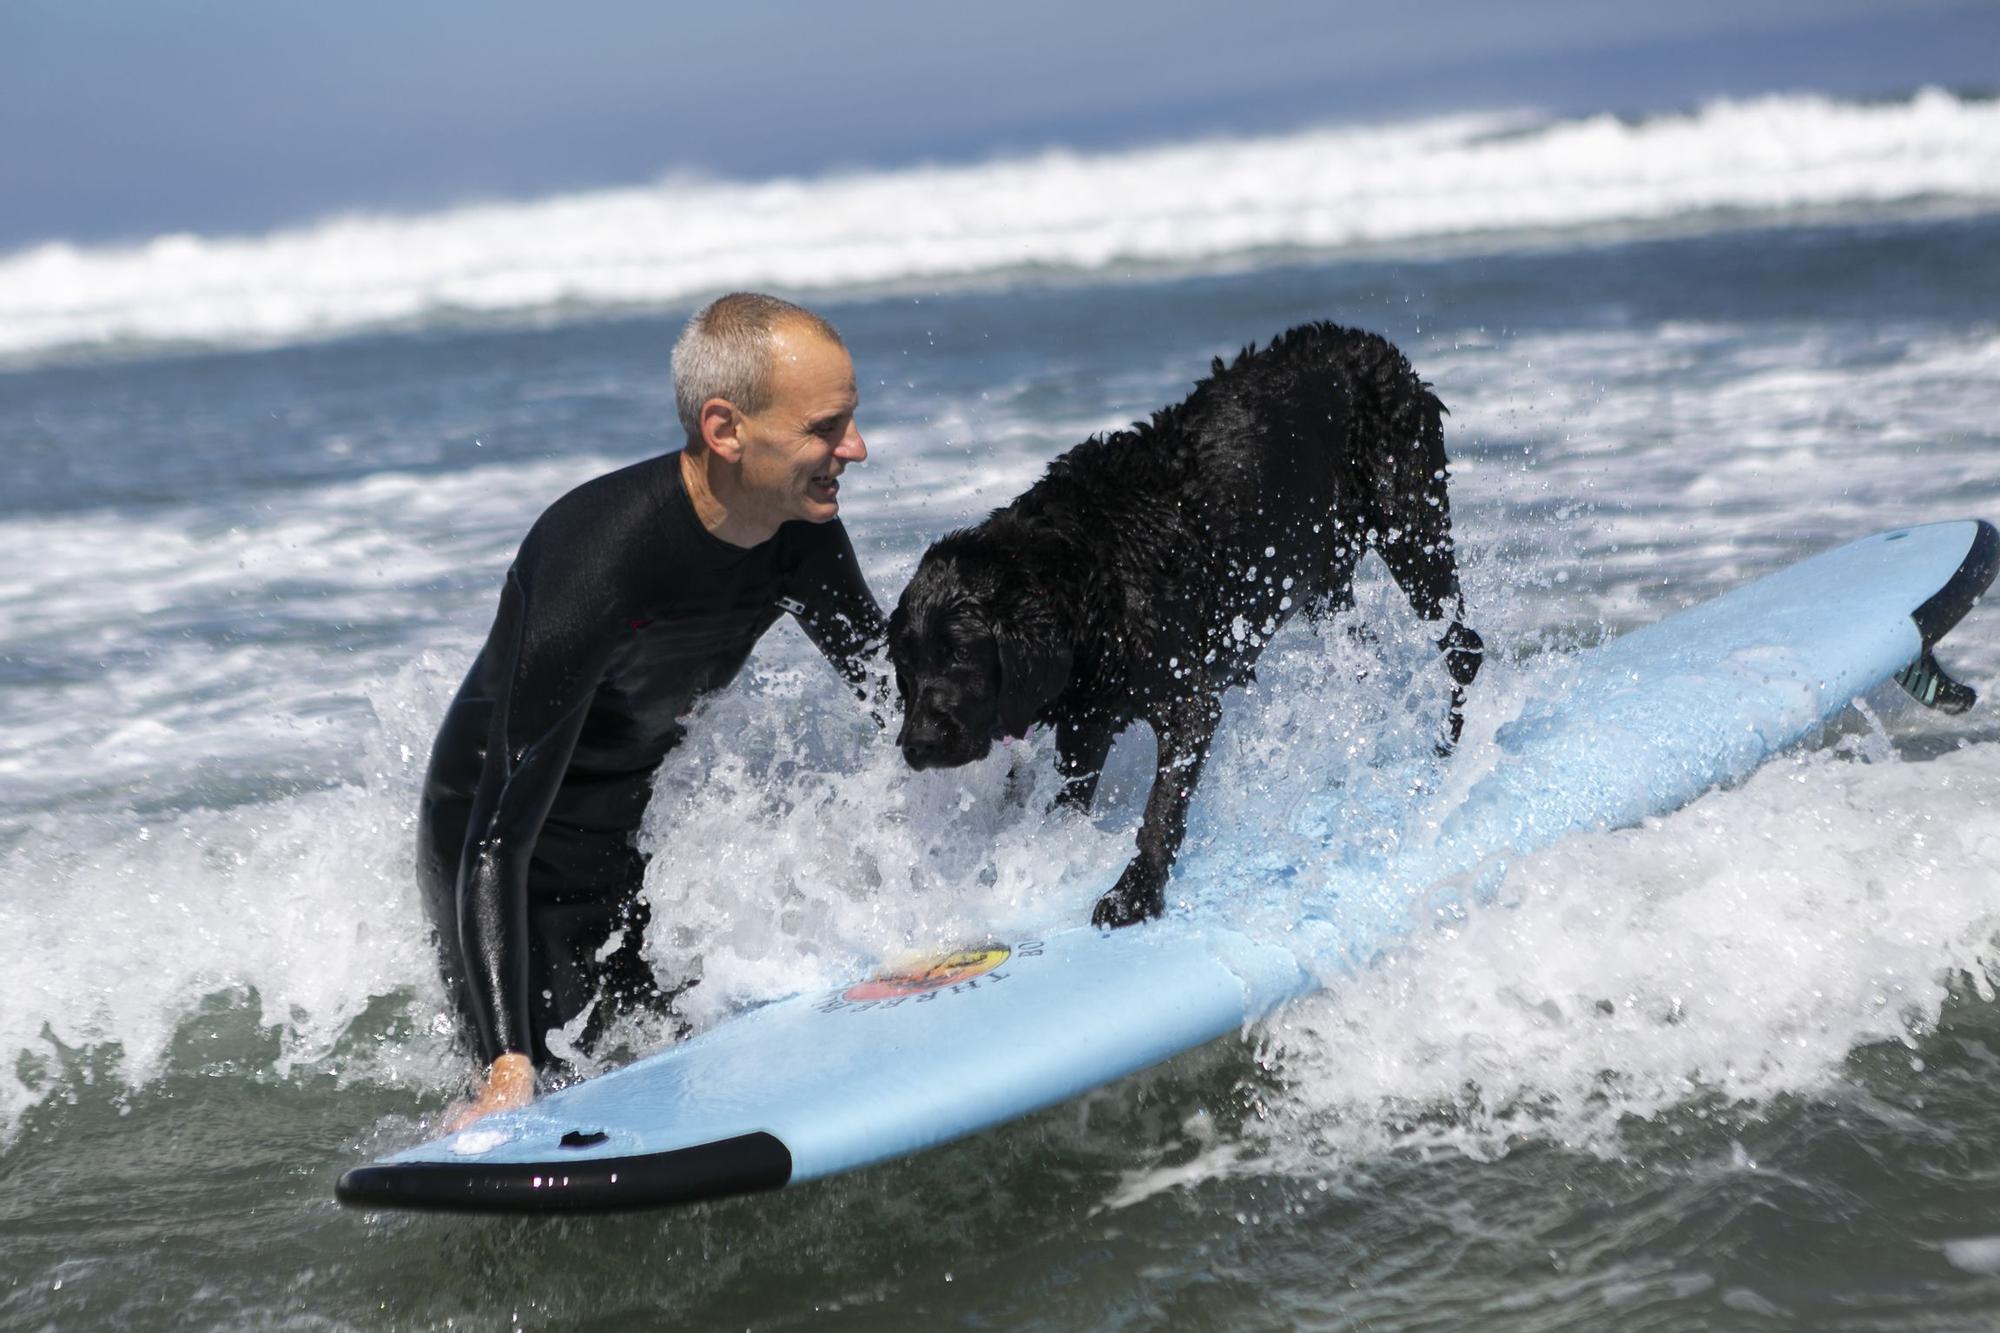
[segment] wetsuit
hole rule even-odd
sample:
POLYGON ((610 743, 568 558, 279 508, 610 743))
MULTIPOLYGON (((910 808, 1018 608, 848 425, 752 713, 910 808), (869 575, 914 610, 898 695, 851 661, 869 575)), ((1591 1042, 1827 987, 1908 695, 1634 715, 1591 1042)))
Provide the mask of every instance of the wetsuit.
POLYGON ((649 913, 641 897, 644 859, 633 845, 657 766, 684 735, 682 720, 700 696, 729 684, 780 612, 788 610, 850 683, 862 684, 864 660, 883 639, 882 619, 841 522, 790 522, 757 548, 734 547, 704 529, 687 494, 677 452, 592 479, 555 502, 532 527, 506 577, 493 627, 444 720, 432 751, 419 818, 419 877, 440 947, 446 984, 468 1020, 481 1057, 489 1063, 507 1050, 529 1053, 539 1068, 552 1062, 544 1033, 572 1021, 597 999, 582 1041, 592 1041, 612 1011, 635 1004, 664 1007, 638 944, 649 913))

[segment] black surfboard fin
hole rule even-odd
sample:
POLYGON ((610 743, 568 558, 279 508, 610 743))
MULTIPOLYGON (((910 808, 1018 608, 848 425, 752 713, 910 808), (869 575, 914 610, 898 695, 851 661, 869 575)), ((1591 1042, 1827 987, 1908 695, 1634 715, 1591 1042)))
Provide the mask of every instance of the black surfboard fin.
POLYGON ((2000 531, 1984 520, 1976 520, 1975 537, 1963 561, 1946 584, 1911 615, 1922 641, 1922 655, 1894 678, 1920 705, 1950 714, 1960 714, 1970 709, 1978 698, 1974 690, 1949 676, 1938 663, 1931 649, 1954 627, 1988 589, 2000 571, 2000 531))
POLYGON ((1895 677, 1896 682, 1919 704, 1949 714, 1958 714, 1968 711, 1977 701, 1977 693, 1971 688, 1952 678, 1944 670, 1927 648, 1918 659, 1895 677))

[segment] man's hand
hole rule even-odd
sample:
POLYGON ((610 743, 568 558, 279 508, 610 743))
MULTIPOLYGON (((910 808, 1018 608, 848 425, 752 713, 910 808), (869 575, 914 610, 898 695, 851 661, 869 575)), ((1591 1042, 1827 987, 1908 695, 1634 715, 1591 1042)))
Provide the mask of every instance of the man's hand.
POLYGON ((458 1108, 445 1127, 446 1134, 456 1132, 492 1112, 526 1105, 534 1099, 535 1077, 532 1063, 528 1055, 507 1051, 494 1061, 488 1072, 485 1084, 472 1103, 458 1108))

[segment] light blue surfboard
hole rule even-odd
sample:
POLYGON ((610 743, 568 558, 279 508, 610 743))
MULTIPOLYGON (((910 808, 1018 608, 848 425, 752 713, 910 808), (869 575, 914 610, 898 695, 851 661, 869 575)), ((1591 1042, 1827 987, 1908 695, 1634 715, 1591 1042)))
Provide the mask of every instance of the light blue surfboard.
POLYGON ((1210 887, 1251 899, 1248 913, 1198 908, 1114 933, 1083 926, 971 943, 959 953, 891 967, 838 990, 800 995, 740 1015, 687 1042, 437 1140, 346 1172, 336 1190, 355 1206, 522 1212, 602 1211, 680 1203, 790 1185, 912 1153, 1079 1095, 1249 1024, 1338 971, 1363 966, 1406 934, 1497 889, 1507 862, 1574 831, 1627 827, 1745 775, 1864 693, 1893 678, 1925 704, 1960 712, 1972 694, 1940 671, 1930 649, 1988 587, 2000 562, 2000 535, 1986 522, 1964 521, 1900 529, 1853 542, 1578 655, 1560 687, 1530 700, 1497 733, 1492 764, 1440 818, 1432 815, 1394 851, 1350 852, 1312 869, 1312 892, 1285 898, 1274 883, 1210 887), (1255 919, 1275 901, 1283 921, 1255 919))

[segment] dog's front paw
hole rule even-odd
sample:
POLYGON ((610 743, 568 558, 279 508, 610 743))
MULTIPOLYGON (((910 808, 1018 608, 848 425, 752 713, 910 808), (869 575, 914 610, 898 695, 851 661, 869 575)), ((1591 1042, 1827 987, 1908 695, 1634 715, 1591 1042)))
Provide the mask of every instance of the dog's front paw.
POLYGON ((1484 646, 1481 636, 1455 619, 1445 634, 1437 641, 1437 645, 1445 654, 1447 670, 1456 685, 1462 687, 1470 685, 1476 677, 1483 662, 1484 646))
POLYGON ((1092 924, 1101 927, 1122 927, 1163 915, 1165 872, 1152 870, 1143 860, 1136 860, 1127 866, 1117 883, 1098 900, 1092 913, 1092 924))

